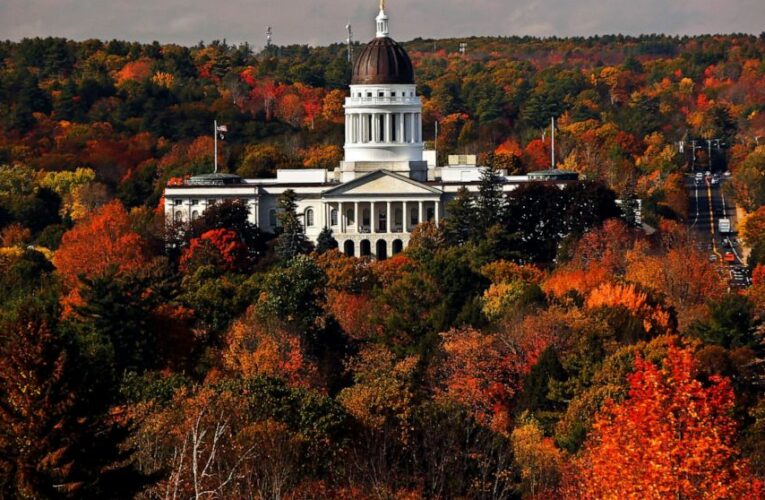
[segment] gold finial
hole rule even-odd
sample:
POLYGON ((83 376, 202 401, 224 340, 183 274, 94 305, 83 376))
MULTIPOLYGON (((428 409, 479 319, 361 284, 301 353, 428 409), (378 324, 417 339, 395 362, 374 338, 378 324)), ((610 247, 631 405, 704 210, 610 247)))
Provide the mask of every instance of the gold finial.
POLYGON ((385 6, 385 0, 380 0, 380 10, 383 11, 385 6))

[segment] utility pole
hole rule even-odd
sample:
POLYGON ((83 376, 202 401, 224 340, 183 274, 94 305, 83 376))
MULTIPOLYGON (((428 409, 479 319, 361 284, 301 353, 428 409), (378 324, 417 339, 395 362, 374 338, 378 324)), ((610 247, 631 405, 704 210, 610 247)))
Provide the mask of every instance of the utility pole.
POLYGON ((272 30, 271 26, 267 26, 266 37, 266 48, 267 52, 270 52, 271 47, 272 43, 272 30))
POLYGON ((692 140, 691 142, 692 148, 692 171, 695 172, 696 149, 696 140, 692 140))
POLYGON ((712 141, 711 139, 707 139, 708 149, 708 158, 709 170, 711 173, 712 169, 712 141))
POLYGON ((435 120, 435 130, 434 141, 435 161, 437 167, 438 165, 438 160, 437 156, 438 152, 438 122, 439 121, 435 120))

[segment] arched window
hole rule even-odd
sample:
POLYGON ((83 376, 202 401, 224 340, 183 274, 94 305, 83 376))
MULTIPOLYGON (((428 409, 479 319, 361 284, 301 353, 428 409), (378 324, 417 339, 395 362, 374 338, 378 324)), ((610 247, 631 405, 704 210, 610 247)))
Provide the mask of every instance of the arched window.
POLYGON ((182 211, 179 210, 175 212, 174 218, 175 222, 183 222, 184 219, 182 211))
POLYGON ((199 217, 199 212, 195 210, 193 212, 192 210, 191 219, 192 221, 196 221, 199 217))
POLYGON ((313 227, 314 223, 314 212, 312 208, 309 208, 305 210, 305 223, 306 227, 313 227))
POLYGON ((331 209, 330 214, 330 225, 333 226, 337 226, 338 224, 338 213, 337 209, 331 209))

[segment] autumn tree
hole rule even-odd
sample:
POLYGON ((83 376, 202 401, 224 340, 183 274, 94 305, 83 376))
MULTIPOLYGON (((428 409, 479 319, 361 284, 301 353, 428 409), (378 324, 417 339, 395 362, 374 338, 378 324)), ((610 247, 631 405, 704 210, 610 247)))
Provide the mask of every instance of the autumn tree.
POLYGON ((54 264, 65 285, 71 292, 65 301, 78 304, 77 291, 80 276, 94 277, 113 267, 118 274, 124 274, 136 269, 140 269, 147 264, 148 258, 144 242, 140 236, 132 230, 131 223, 127 213, 119 201, 112 201, 64 234, 61 244, 53 259, 54 264))
POLYGON ((192 239, 182 255, 180 261, 180 266, 184 271, 192 270, 204 265, 210 265, 219 269, 224 272, 229 271, 242 271, 247 269, 249 265, 248 250, 236 232, 226 229, 214 229, 204 233, 198 238, 192 239))
POLYGON ((82 372, 88 372, 57 327, 54 312, 38 298, 31 298, 16 313, 14 320, 2 322, 4 341, 0 346, 0 462, 3 466, 0 475, 4 496, 24 498, 69 498, 96 497, 115 494, 130 496, 144 485, 139 474, 134 473, 125 453, 118 450, 118 430, 108 416, 101 416, 97 409, 104 407, 102 402, 93 403, 92 386, 87 386, 82 372))
POLYGON ((634 372, 629 379, 631 396, 622 404, 607 404, 596 419, 592 433, 586 442, 584 451, 574 462, 574 472, 569 478, 572 488, 568 496, 579 498, 626 497, 657 498, 676 497, 699 498, 708 496, 723 497, 748 497, 762 495, 763 484, 749 474, 746 462, 740 459, 735 448, 736 425, 730 414, 735 404, 732 386, 727 378, 712 376, 708 387, 694 378, 696 367, 691 350, 672 347, 661 367, 637 357, 634 372))

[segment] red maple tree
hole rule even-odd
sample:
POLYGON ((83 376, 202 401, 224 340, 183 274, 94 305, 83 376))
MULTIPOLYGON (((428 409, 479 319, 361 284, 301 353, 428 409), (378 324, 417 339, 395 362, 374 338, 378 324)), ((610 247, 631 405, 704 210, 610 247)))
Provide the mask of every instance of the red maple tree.
POLYGON ((729 378, 711 376, 707 387, 695 378, 696 364, 691 350, 671 346, 663 366, 659 367, 640 358, 635 360, 635 371, 629 378, 630 388, 629 399, 620 404, 608 403, 597 417, 582 454, 574 462, 574 466, 568 475, 569 485, 568 496, 578 498, 762 498, 764 485, 750 474, 746 462, 738 457, 734 444, 736 424, 731 415, 735 403, 733 390, 729 378))

